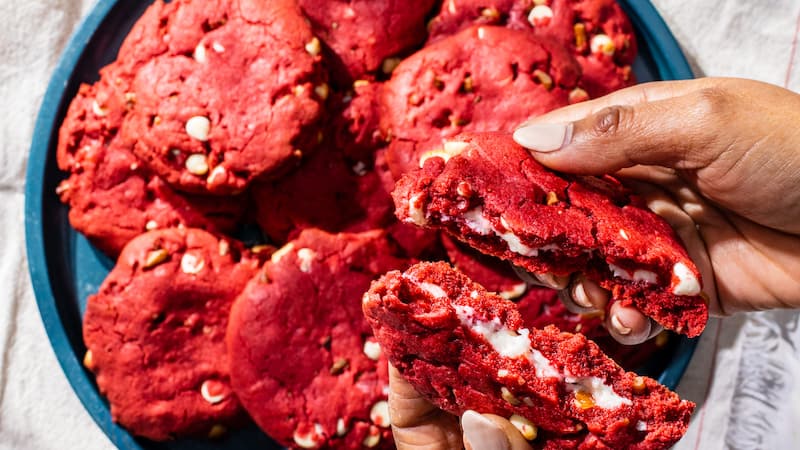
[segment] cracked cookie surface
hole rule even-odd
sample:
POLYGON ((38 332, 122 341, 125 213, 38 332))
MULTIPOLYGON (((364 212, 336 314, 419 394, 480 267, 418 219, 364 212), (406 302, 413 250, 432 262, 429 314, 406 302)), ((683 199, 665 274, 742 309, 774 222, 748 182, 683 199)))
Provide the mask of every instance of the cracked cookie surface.
POLYGON ((227 339, 231 360, 233 386, 242 403, 259 426, 280 444, 296 448, 393 448, 386 401, 388 393, 388 369, 385 358, 361 312, 361 298, 373 279, 386 271, 406 267, 406 260, 394 257, 395 252, 381 231, 334 235, 313 229, 302 232, 298 238, 278 250, 235 302, 232 310, 227 339))
POLYGON ((131 241, 122 252, 116 265, 95 295, 89 297, 83 324, 84 341, 88 349, 83 364, 94 373, 100 391, 110 402, 112 419, 136 435, 159 441, 185 436, 209 436, 216 427, 230 427, 245 421, 246 416, 230 386, 228 357, 224 340, 231 303, 257 271, 259 261, 244 254, 236 244, 197 229, 169 229, 146 233, 131 241))
POLYGON ((669 329, 692 336, 700 335, 707 321, 708 309, 701 292, 700 275, 678 237, 665 221, 647 209, 637 197, 631 194, 615 179, 563 175, 545 169, 523 148, 515 143, 508 133, 465 133, 444 146, 449 152, 426 159, 424 167, 400 179, 393 193, 398 218, 406 222, 444 230, 481 252, 508 260, 529 272, 565 275, 581 272, 611 292, 612 300, 634 306, 669 329))

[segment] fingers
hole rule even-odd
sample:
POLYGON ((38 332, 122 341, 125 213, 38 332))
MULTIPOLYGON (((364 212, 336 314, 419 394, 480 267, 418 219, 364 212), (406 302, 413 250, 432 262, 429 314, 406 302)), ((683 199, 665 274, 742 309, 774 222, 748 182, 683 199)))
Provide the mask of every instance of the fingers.
POLYGON ((467 450, 530 450, 531 446, 520 433, 509 421, 502 417, 490 414, 482 414, 469 410, 462 415, 461 423, 463 431, 463 437, 464 445, 467 450))
POLYGON ((558 290, 565 289, 570 280, 570 276, 561 276, 547 273, 537 274, 526 271, 526 270, 512 264, 511 267, 519 278, 530 285, 547 287, 558 290))
POLYGON ((680 169, 698 169, 708 166, 726 147, 730 134, 718 128, 724 123, 727 96, 718 88, 697 88, 684 92, 692 85, 690 81, 674 86, 669 85, 621 91, 615 95, 578 105, 537 118, 515 131, 514 138, 519 144, 531 150, 537 160, 550 168, 568 173, 603 174, 638 165, 658 165, 680 169))
POLYGON ((449 450, 463 447, 461 433, 457 417, 446 413, 437 408, 429 402, 408 383, 393 366, 389 365, 390 392, 389 397, 389 412, 396 445, 399 450, 449 450))

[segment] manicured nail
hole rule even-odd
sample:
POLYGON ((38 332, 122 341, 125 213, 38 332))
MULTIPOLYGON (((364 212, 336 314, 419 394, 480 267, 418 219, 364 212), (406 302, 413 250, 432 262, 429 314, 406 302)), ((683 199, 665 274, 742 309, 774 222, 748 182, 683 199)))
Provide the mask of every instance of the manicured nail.
POLYGON ((474 411, 468 410, 462 415, 461 422, 463 433, 463 438, 466 444, 473 450, 507 450, 510 448, 508 440, 502 429, 489 419, 474 411))
POLYGON ((552 152, 560 149, 572 139, 573 123, 564 124, 552 123, 539 123, 526 125, 516 130, 513 135, 514 140, 520 145, 537 152, 552 152))
POLYGON ((624 325, 620 320, 617 314, 613 314, 610 319, 611 324, 614 329, 621 335, 627 335, 631 333, 632 329, 624 325))
POLYGON ((578 282, 580 283, 576 283, 572 293, 572 298, 575 303, 580 306, 584 308, 594 308, 594 306, 589 300, 588 296, 582 283, 578 282))
POLYGON ((570 277, 568 276, 559 276, 548 273, 544 273, 540 274, 534 274, 535 278, 542 284, 553 289, 560 290, 565 289, 569 283, 570 277))

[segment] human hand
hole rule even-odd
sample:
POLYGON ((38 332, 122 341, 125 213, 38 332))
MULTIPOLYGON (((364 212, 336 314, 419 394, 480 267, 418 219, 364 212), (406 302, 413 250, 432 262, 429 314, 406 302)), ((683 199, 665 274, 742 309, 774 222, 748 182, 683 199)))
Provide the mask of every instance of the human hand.
POLYGON ((458 417, 442 411, 422 397, 400 374, 391 364, 389 368, 390 382, 389 407, 395 443, 398 450, 458 450, 465 448, 469 450, 530 450, 530 445, 509 421, 499 416, 468 411, 462 417, 460 426, 458 417))
MULTIPOLYGON (((676 229, 703 276, 711 314, 724 315, 742 311, 800 307, 800 95, 769 84, 739 79, 706 78, 698 80, 650 83, 635 86, 592 101, 573 105, 530 120, 514 132, 516 141, 529 149, 538 162, 560 172, 595 175, 613 173, 627 180, 647 201, 650 208, 676 229)), ((638 310, 613 304, 605 321, 610 333, 622 343, 635 344, 645 340, 661 329, 638 310)), ((609 296, 607 292, 578 275, 568 279, 540 275, 547 285, 563 289, 562 297, 586 310, 605 309, 609 296)))

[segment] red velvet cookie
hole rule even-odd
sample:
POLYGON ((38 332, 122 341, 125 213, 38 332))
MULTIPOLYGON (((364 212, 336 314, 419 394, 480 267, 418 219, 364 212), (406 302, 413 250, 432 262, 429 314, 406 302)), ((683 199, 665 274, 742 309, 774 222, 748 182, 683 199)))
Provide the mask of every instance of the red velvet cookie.
POLYGON ((416 46, 423 43, 426 37, 425 26, 426 17, 436 2, 435 0, 400 1, 396 0, 297 0, 300 6, 308 17, 315 33, 332 51, 331 60, 335 78, 348 83, 373 73, 385 71, 394 63, 393 58, 409 52, 416 46))
MULTIPOLYGON (((420 263, 403 273, 392 271, 374 283, 363 299, 363 310, 382 348, 392 363, 413 386, 440 408, 458 415, 469 409, 510 418, 526 438, 533 439, 538 428, 545 431, 543 439, 568 439, 582 432, 581 440, 592 439, 609 448, 650 449, 667 449, 685 434, 694 404, 680 398, 654 380, 624 371, 583 335, 560 332, 555 328, 527 329, 513 303, 485 289, 445 263, 420 263)), ((547 447, 547 443, 534 441, 539 446, 547 447)))
POLYGON ((510 135, 502 133, 467 133, 445 144, 444 149, 449 153, 427 159, 423 168, 402 178, 393 193, 398 217, 406 222, 447 231, 481 252, 506 259, 530 272, 564 275, 580 272, 612 293, 612 300, 635 306, 667 328, 694 337, 701 333, 707 320, 708 309, 701 292, 700 275, 678 237, 665 221, 647 209, 639 199, 627 193, 615 179, 559 175, 546 169, 535 161, 528 151, 515 143, 510 135))
POLYGON ((297 448, 393 448, 387 404, 388 376, 386 360, 360 310, 361 296, 368 289, 370 281, 380 274, 406 265, 405 261, 392 256, 394 252, 381 232, 331 235, 317 230, 305 230, 297 239, 276 252, 237 300, 232 310, 227 340, 232 363, 232 380, 234 388, 242 403, 260 427, 280 444, 297 448))
POLYGON ((276 242, 283 243, 296 237, 299 232, 308 228, 317 228, 331 232, 357 232, 380 228, 394 221, 391 195, 386 191, 378 174, 363 162, 352 163, 345 158, 341 151, 332 148, 320 150, 294 172, 278 180, 255 185, 252 194, 256 208, 256 219, 269 238, 276 242))
POLYGON ((83 364, 95 374, 100 392, 109 399, 112 419, 136 435, 159 441, 187 435, 204 436, 219 434, 225 428, 243 421, 245 414, 230 386, 228 357, 225 345, 225 334, 230 308, 235 298, 258 269, 259 261, 244 254, 234 244, 198 229, 169 229, 147 233, 136 238, 127 245, 97 294, 89 297, 83 325, 84 341, 88 349, 83 364))
POLYGON ((568 51, 553 41, 537 37, 525 31, 489 26, 475 26, 428 46, 403 61, 395 70, 392 77, 384 86, 381 97, 381 126, 383 134, 391 138, 387 159, 393 174, 397 176, 418 167, 422 152, 440 149, 444 140, 464 131, 511 131, 527 118, 568 104, 570 94, 580 78, 580 68, 568 51))
POLYGON ((307 48, 314 38, 294 1, 286 0, 262 2, 250 0, 223 0, 203 1, 178 0, 165 4, 157 2, 135 26, 119 53, 118 62, 131 65, 128 60, 138 61, 131 69, 133 76, 130 91, 132 102, 119 133, 154 171, 171 184, 185 191, 224 194, 240 192, 253 180, 278 173, 299 153, 311 150, 315 146, 322 103, 328 93, 319 52, 307 48), (149 56, 143 60, 139 49, 149 56))
POLYGON ((223 232, 234 232, 244 210, 245 200, 244 196, 233 196, 224 202, 204 196, 178 193, 147 169, 144 165, 116 135, 120 124, 129 107, 130 96, 126 94, 131 76, 118 64, 113 64, 101 70, 101 79, 93 85, 83 85, 71 103, 61 128, 57 154, 58 166, 69 173, 69 177, 61 183, 57 190, 62 201, 70 206, 69 218, 71 225, 105 253, 115 258, 128 241, 147 230, 183 226, 223 232))
MULTIPOLYGON (((439 40, 471 25, 477 24, 506 26, 510 28, 530 31, 537 35, 553 38, 572 51, 577 58, 583 70, 583 77, 580 85, 592 99, 635 83, 630 67, 637 53, 636 42, 630 22, 615 0, 545 0, 533 2, 525 0, 445 0, 439 12, 429 24, 431 42, 439 40)), ((573 101, 580 101, 586 98, 576 91, 573 101)))

